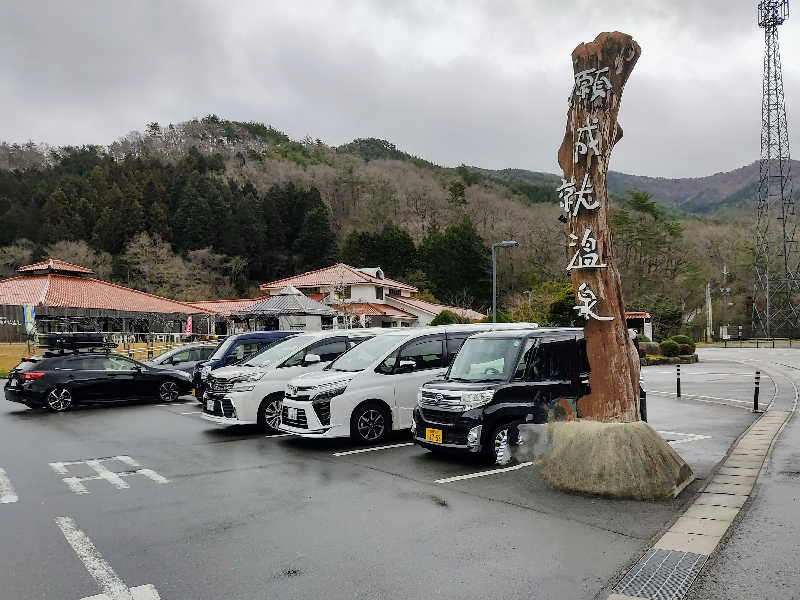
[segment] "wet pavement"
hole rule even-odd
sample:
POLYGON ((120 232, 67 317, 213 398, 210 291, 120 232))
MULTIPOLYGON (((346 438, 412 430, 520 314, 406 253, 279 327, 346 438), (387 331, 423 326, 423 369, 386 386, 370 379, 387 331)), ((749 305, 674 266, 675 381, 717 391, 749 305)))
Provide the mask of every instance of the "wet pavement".
MULTIPOLYGON (((188 599, 325 598, 599 598, 681 512, 753 417, 746 402, 752 398, 751 364, 712 355, 707 362, 686 366, 682 389, 698 399, 670 397, 670 368, 650 367, 645 370, 650 394, 648 401, 649 421, 691 465, 699 478, 676 501, 639 503, 569 495, 547 489, 534 466, 477 477, 492 467, 478 461, 435 456, 408 443, 408 432, 399 434, 384 448, 362 452, 348 441, 310 441, 288 436, 266 436, 253 428, 221 428, 202 420, 193 401, 165 406, 150 404, 80 409, 62 415, 30 410, 8 402, 0 402, 0 598, 8 600, 89 598, 102 592, 109 598, 188 599), (707 402, 698 396, 724 398, 707 402)), ((788 387, 787 380, 775 375, 778 388, 788 387)))
MULTIPOLYGON (((755 493, 744 507, 728 538, 724 539, 718 551, 710 558, 687 597, 694 600, 720 599, 741 600, 756 598, 777 598, 791 600, 800 598, 800 422, 795 414, 786 424, 783 431, 776 439, 756 485, 755 493)), ((769 370, 774 378, 788 393, 778 394, 772 407, 776 410, 793 411, 797 403, 797 389, 800 385, 800 352, 775 349, 759 353, 740 351, 742 360, 749 366, 760 365, 769 370)), ((708 352, 713 356, 732 356, 721 351, 708 352)))

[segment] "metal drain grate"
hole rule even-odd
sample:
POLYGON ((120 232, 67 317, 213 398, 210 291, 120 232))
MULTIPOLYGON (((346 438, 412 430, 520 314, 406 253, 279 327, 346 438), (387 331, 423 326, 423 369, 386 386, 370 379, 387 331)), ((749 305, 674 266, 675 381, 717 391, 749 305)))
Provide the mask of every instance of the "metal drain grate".
POLYGON ((648 551, 626 575, 615 588, 616 593, 647 598, 654 600, 678 600, 685 595, 693 581, 697 576, 708 557, 704 555, 672 550, 657 549, 653 548, 648 551))

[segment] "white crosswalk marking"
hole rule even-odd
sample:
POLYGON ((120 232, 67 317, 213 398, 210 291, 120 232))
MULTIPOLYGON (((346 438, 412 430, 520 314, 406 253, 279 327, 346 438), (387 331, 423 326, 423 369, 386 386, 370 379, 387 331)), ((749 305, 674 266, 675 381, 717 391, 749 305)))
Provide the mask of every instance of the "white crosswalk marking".
POLYGON ((671 446, 673 446, 684 443, 707 439, 711 439, 711 436, 707 435, 699 434, 676 432, 670 431, 656 431, 663 437, 672 437, 679 436, 675 439, 668 442, 671 446))
POLYGON ((18 497, 4 469, 0 467, 0 504, 6 504, 18 502, 18 497))
POLYGON ((149 468, 141 468, 140 463, 126 455, 76 461, 54 462, 49 464, 58 475, 69 475, 68 467, 76 465, 86 465, 95 471, 96 475, 80 477, 75 476, 62 478, 65 484, 76 494, 86 494, 90 493, 84 482, 89 481, 104 480, 118 489, 130 489, 129 483, 123 479, 135 475, 140 475, 160 484, 170 483, 168 479, 149 468), (103 464, 110 461, 117 461, 127 465, 133 469, 126 471, 113 471, 103 464))
POLYGON ((101 590, 101 594, 85 598, 82 600, 161 600, 155 586, 147 585, 129 589, 103 557, 87 535, 77 527, 75 521, 70 517, 57 517, 55 521, 67 541, 73 549, 101 590))

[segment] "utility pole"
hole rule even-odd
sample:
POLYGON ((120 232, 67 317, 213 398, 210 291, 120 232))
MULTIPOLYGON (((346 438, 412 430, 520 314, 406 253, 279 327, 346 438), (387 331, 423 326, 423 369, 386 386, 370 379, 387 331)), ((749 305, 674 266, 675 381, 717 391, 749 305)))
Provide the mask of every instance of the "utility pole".
POLYGON ((492 252, 492 322, 496 324, 496 299, 497 295, 496 272, 496 248, 500 248, 515 247, 519 245, 517 241, 509 240, 507 241, 503 241, 492 244, 491 248, 492 252))
POLYGON ((711 342, 713 338, 713 325, 712 312, 711 291, 711 287, 710 282, 707 282, 706 289, 706 329, 705 336, 707 342, 711 342))

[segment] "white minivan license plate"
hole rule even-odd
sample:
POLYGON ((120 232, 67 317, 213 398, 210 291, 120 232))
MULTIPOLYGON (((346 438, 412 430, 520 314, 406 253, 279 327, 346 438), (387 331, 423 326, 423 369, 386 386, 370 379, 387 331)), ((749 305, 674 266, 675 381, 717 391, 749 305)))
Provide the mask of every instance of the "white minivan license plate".
POLYGON ((297 420, 298 413, 298 409, 297 408, 287 407, 287 418, 290 420, 297 420))
POLYGON ((213 412, 214 410, 214 401, 212 400, 208 400, 206 403, 206 409, 209 411, 213 412))

